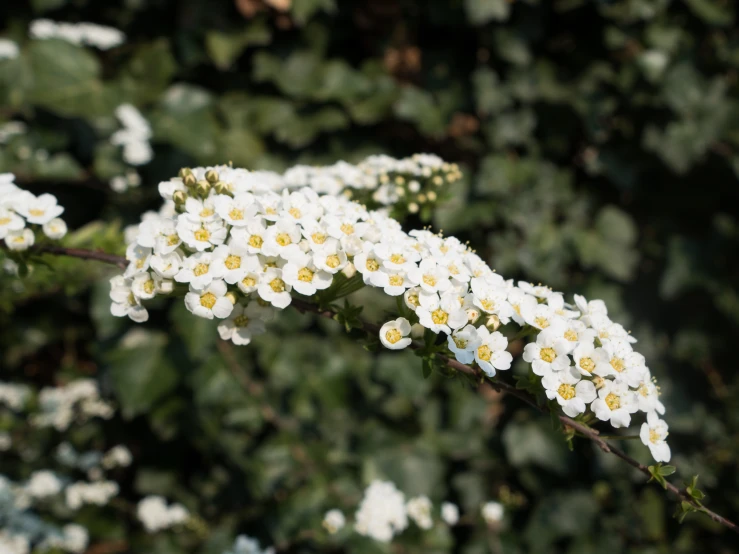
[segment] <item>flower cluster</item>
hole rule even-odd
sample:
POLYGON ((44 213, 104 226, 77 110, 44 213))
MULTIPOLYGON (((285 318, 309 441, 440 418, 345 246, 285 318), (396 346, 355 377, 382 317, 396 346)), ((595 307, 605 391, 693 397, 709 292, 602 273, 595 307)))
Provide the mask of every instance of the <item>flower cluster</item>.
MULTIPOLYGON (((424 495, 411 498, 406 501, 405 495, 390 481, 375 480, 366 489, 362 500, 355 515, 354 530, 360 534, 381 542, 390 542, 394 536, 403 532, 408 527, 410 519, 420 530, 431 530, 434 525, 434 507, 430 499, 424 495)), ((346 524, 345 516, 340 510, 332 509, 325 513, 322 525, 329 534, 335 534, 342 530, 346 524)), ((481 514, 484 521, 490 526, 500 525, 503 515, 503 506, 496 502, 488 502, 481 507, 481 514)), ((446 525, 455 526, 460 520, 459 507, 450 502, 442 502, 438 515, 446 525)))
MULTIPOLYGON (((322 294, 330 301, 364 286, 382 289, 385 294, 398 298, 401 316, 382 325, 378 338, 387 349, 408 348, 414 326, 445 337, 449 353, 463 364, 476 364, 489 378, 511 367, 512 355, 506 350, 517 326, 523 328, 519 335, 535 335, 535 340, 526 346, 523 354, 550 400, 555 401, 572 418, 586 413, 617 428, 629 426, 633 412, 652 414, 642 435, 657 461, 669 461, 666 424, 656 416, 665 412, 644 357, 633 350, 634 338, 620 325, 610 320, 605 303, 576 296, 574 304, 566 304, 564 295, 541 285, 504 279, 458 239, 424 230, 406 231, 383 209, 374 211, 342 195, 318 193, 336 192, 304 167, 290 183, 307 183, 299 189, 278 188, 284 184, 244 170, 220 167, 183 170, 179 177, 160 184, 159 189, 165 203, 158 214, 148 213, 130 236, 125 273, 111 279, 112 314, 143 322, 149 317, 143 303, 158 295, 183 290, 186 308, 198 317, 220 320, 218 331, 222 338, 244 346, 263 330, 276 309, 285 309, 296 294, 306 297, 322 294)), ((405 167, 411 173, 445 166, 433 156, 416 155, 411 162, 395 161, 395 167, 405 167)), ((383 156, 362 162, 367 167, 393 167, 383 156)))
POLYGON ((56 22, 46 19, 38 19, 31 22, 29 32, 31 37, 35 39, 58 39, 78 45, 89 45, 103 50, 107 50, 123 44, 126 38, 124 33, 115 28, 89 23, 72 23, 56 22))
POLYGON ((55 240, 61 239, 67 233, 67 227, 64 221, 58 217, 63 213, 64 208, 58 204, 55 196, 50 194, 44 194, 37 196, 14 185, 14 177, 11 173, 0 174, 0 240, 4 240, 6 247, 11 250, 18 251, 26 250, 35 243, 36 237, 33 230, 26 225, 31 224, 40 225, 44 234, 49 238, 55 240))
POLYGON ((69 383, 65 386, 44 388, 40 393, 38 399, 40 412, 31 418, 31 423, 38 427, 53 427, 60 431, 68 429, 71 423, 76 420, 82 422, 94 417, 108 419, 113 416, 114 411, 111 405, 100 398, 99 390, 96 381, 89 379, 80 379, 69 383))
POLYGON ((275 554, 275 549, 271 547, 263 549, 261 547, 259 541, 246 535, 239 535, 236 539, 232 548, 222 554, 275 554))
POLYGON ((185 523, 189 517, 189 513, 185 507, 180 504, 173 504, 168 506, 166 500, 160 496, 148 496, 141 500, 137 507, 137 516, 149 533, 152 533, 178 525, 185 523))
POLYGON ((17 44, 13 41, 6 39, 0 39, 0 61, 7 59, 14 59, 18 57, 19 53, 19 49, 17 44))

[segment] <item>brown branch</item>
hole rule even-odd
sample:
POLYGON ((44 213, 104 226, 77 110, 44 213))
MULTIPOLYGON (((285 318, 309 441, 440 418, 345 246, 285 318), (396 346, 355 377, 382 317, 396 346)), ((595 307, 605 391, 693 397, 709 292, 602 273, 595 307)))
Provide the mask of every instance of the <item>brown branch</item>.
MULTIPOLYGON (((557 417, 565 428, 570 428, 597 445, 603 452, 612 454, 621 459, 651 479, 652 475, 647 466, 639 462, 615 446, 600 437, 598 431, 567 416, 558 413, 557 417)), ((478 368, 464 364, 441 354, 436 354, 448 367, 482 381, 487 380, 496 390, 516 397, 543 413, 549 413, 548 407, 539 405, 532 396, 514 386, 494 378, 489 378, 478 368)), ((128 262, 124 257, 89 250, 42 246, 34 248, 36 251, 56 255, 69 256, 89 260, 95 260, 125 268, 128 262)), ((666 489, 674 494, 682 501, 686 502, 721 525, 739 534, 739 525, 712 511, 694 500, 685 489, 681 489, 666 481, 666 489)), ((291 305, 302 312, 310 312, 326 318, 334 319, 335 313, 329 310, 322 310, 316 305, 293 297, 291 305)), ((362 321, 360 328, 369 334, 378 334, 380 326, 362 321)), ((409 347, 413 349, 423 348, 421 344, 414 341, 409 347)))

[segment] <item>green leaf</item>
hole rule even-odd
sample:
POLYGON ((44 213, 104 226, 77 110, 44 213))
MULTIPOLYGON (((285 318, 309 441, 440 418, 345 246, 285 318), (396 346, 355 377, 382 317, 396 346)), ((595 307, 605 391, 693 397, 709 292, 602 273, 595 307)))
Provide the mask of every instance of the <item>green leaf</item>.
POLYGON ((510 14, 510 2, 507 0, 465 0, 465 7, 468 19, 473 25, 482 25, 491 21, 504 21, 508 19, 510 14))

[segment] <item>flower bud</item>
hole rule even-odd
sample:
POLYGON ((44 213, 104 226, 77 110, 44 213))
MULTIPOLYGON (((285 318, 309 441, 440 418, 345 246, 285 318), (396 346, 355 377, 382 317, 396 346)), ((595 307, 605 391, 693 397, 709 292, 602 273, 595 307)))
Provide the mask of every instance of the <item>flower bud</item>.
POLYGON ((172 197, 175 204, 176 205, 181 205, 185 203, 187 199, 187 194, 183 191, 179 190, 175 192, 174 193, 172 197))
POLYGON ((493 332, 497 331, 501 324, 499 317, 494 314, 489 316, 488 316, 485 324, 488 329, 493 332))
POLYGON ((225 297, 231 301, 234 305, 238 302, 238 297, 236 293, 232 291, 230 291, 226 293, 225 297))
POLYGON ((197 183, 195 176, 191 173, 188 174, 181 178, 183 179, 182 180, 184 185, 189 188, 193 188, 197 183))
POLYGON ((230 189, 228 184, 222 181, 217 181, 213 186, 213 187, 217 194, 225 194, 230 195, 231 193, 230 189))
POLYGON ((418 212, 419 210, 419 205, 414 202, 413 202, 408 205, 408 211, 412 214, 414 214, 418 212))
POLYGON ((342 269, 342 273, 348 278, 352 278, 357 272, 356 268, 352 262, 350 262, 342 269))
POLYGON ((212 184, 214 184, 219 181, 219 176, 218 172, 212 169, 210 169, 205 173, 205 177, 208 182, 212 184))
POLYGON ((184 180, 188 175, 192 175, 192 171, 190 168, 184 167, 186 168, 181 168, 178 173, 179 177, 184 180))
POLYGON ((201 180, 197 182, 196 189, 197 192, 200 196, 205 197, 207 196, 209 192, 211 187, 210 183, 206 180, 201 180))
POLYGON ((606 380, 602 377, 598 376, 594 376, 593 383, 596 389, 600 389, 604 387, 606 383, 606 380))

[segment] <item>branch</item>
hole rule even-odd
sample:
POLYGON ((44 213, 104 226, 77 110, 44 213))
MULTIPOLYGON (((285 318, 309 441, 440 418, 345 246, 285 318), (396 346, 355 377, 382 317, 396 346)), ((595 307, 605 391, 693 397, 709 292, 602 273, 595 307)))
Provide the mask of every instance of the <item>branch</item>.
MULTIPOLYGON (((442 354, 435 354, 450 368, 473 377, 482 381, 487 380, 496 390, 516 397, 540 412, 549 413, 549 407, 539 405, 534 397, 512 385, 486 375, 479 369, 459 362, 442 354)), ((621 459, 651 479, 652 475, 647 466, 639 462, 617 447, 600 437, 598 431, 559 413, 558 418, 564 427, 574 430, 593 442, 605 453, 609 453, 621 459)), ((123 257, 90 250, 48 246, 42 246, 31 249, 38 252, 98 261, 125 268, 129 262, 123 257)), ((739 534, 739 525, 712 511, 696 501, 685 489, 681 489, 666 481, 665 488, 683 501, 721 525, 739 534)), ((326 318, 334 319, 335 313, 329 310, 322 310, 316 305, 294 297, 291 305, 303 313, 310 312, 326 318)), ((369 334, 377 334, 381 326, 361 321, 361 329, 369 334)), ((414 341, 409 347, 415 350, 423 347, 420 343, 414 341)))

